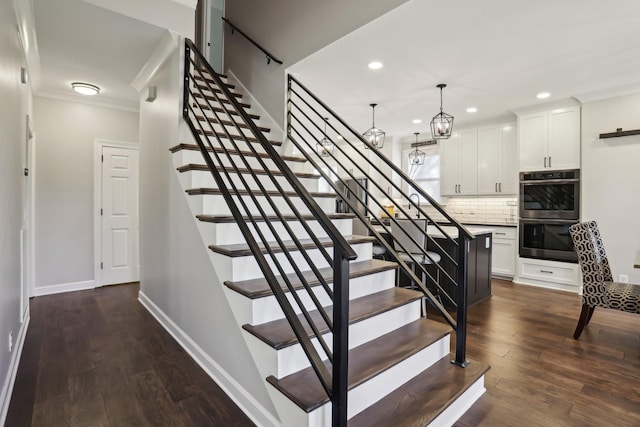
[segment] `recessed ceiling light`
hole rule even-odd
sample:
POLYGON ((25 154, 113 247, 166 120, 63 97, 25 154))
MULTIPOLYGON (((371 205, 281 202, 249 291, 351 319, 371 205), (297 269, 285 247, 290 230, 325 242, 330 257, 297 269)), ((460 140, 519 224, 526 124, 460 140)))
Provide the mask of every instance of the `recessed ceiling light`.
POLYGON ((420 119, 413 119, 412 122, 414 124, 418 124, 422 123, 422 120, 420 119))
POLYGON ((71 84, 71 85, 74 91, 80 94, 90 96, 96 95, 100 92, 100 88, 97 86, 91 84, 78 82, 75 82, 71 84))
POLYGON ((539 99, 545 99, 550 97, 550 93, 548 92, 541 92, 536 95, 536 97, 539 99))
POLYGON ((377 70, 382 68, 383 66, 383 64, 381 62, 377 61, 373 61, 368 64, 368 68, 372 70, 377 70))
POLYGON ((477 112, 477 108, 475 107, 470 107, 466 109, 466 112, 469 113, 475 113, 477 112))

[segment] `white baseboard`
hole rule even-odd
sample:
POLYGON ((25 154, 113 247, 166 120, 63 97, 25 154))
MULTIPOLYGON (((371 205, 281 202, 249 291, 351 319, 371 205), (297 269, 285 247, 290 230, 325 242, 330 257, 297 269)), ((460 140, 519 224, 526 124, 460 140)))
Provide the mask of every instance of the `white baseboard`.
POLYGON ((61 293, 75 291, 93 289, 95 288, 95 280, 89 280, 87 281, 83 281, 67 283, 55 285, 43 286, 34 288, 34 296, 41 296, 61 293))
POLYGON ((4 426, 10 403, 14 385, 19 365, 21 355, 30 319, 30 312, 27 310, 19 331, 10 363, 8 372, 0 396, 1 411, 0 412, 0 426, 4 426))
POLYGON ((138 300, 199 365, 222 389, 256 425, 267 427, 282 427, 282 424, 258 402, 192 339, 176 324, 150 299, 140 290, 138 300))

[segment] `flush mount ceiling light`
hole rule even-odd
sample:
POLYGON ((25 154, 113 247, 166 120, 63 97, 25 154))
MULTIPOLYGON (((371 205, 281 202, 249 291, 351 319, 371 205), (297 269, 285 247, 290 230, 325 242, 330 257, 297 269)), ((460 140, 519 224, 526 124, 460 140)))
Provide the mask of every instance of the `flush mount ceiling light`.
MULTIPOLYGON (((375 108, 378 105, 374 103, 370 104, 372 108, 372 127, 361 135, 375 148, 380 149, 383 147, 385 138, 385 132, 375 127, 375 108)), ((365 148, 367 149, 369 148, 365 143, 365 148)))
POLYGON ((330 118, 324 118, 324 137, 316 145, 316 151, 320 156, 327 157, 334 152, 334 146, 333 142, 326 137, 326 128, 327 122, 330 118))
POLYGON ((548 92, 541 92, 536 95, 537 99, 545 99, 550 97, 550 93, 548 92))
POLYGON ((410 166, 411 165, 423 165, 425 160, 425 153, 419 150, 418 147, 418 138, 419 132, 415 132, 416 141, 415 144, 415 150, 409 153, 408 158, 410 166))
POLYGON ((422 120, 420 119, 413 119, 412 122, 414 124, 418 124, 422 123, 422 120))
POLYGON ((100 88, 97 86, 91 84, 79 82, 75 82, 71 84, 71 85, 74 91, 80 94, 90 96, 96 95, 100 92, 100 88))
POLYGON ((476 113, 478 111, 476 107, 469 107, 466 109, 467 113, 476 113))
POLYGON ((377 70, 382 68, 383 66, 383 64, 381 62, 377 61, 373 61, 368 64, 368 68, 372 70, 377 70))
POLYGON ((431 127, 432 137, 435 139, 448 139, 451 135, 452 130, 453 126, 454 117, 453 116, 443 112, 443 105, 442 90, 448 85, 444 84, 438 84, 437 86, 440 90, 440 111, 431 121, 431 127))

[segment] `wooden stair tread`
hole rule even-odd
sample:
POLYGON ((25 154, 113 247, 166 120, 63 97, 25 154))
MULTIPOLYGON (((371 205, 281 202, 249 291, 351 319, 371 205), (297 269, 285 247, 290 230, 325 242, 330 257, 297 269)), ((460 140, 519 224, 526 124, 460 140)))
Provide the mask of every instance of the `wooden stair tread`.
MULTIPOLYGON (((349 324, 353 324, 420 299, 422 296, 421 292, 399 287, 395 287, 364 296, 350 301, 349 310, 349 324)), ((287 320, 283 318, 257 325, 243 324, 244 329, 274 349, 278 350, 298 343, 298 340, 287 320)), ((309 312, 314 322, 317 326, 321 334, 328 332, 328 328, 317 309, 309 312)), ((315 336, 303 315, 297 315, 310 338, 315 336)), ((324 308, 331 315, 332 305, 324 308)))
MULTIPOLYGON (((194 103, 193 106, 197 106, 201 109, 206 110, 212 110, 218 113, 224 114, 228 114, 227 113, 223 108, 214 106, 213 108, 212 108, 205 104, 199 103, 194 103)), ((253 120, 259 120, 260 116, 252 113, 246 112, 253 120)), ((237 111, 233 109, 228 109, 228 113, 235 116, 240 116, 240 115, 237 111)))
MULTIPOLYGON (((252 152, 243 150, 239 151, 231 149, 230 148, 229 152, 234 155, 240 155, 252 157, 259 157, 267 159, 272 158, 266 153, 258 153, 258 155, 252 152)), ((199 151, 199 147, 195 144, 189 144, 182 143, 170 148, 170 152, 175 153, 181 150, 199 151)), ((288 161, 304 163, 308 160, 303 157, 289 156, 285 155, 281 155, 282 159, 288 161)), ((224 150, 220 147, 215 147, 215 151, 219 153, 224 153, 224 150)), ((211 152, 213 151, 211 147, 208 147, 208 151, 211 152)))
MULTIPOLYGON (((206 99, 215 102, 221 102, 227 104, 231 104, 230 100, 225 99, 221 99, 219 101, 216 97, 208 95, 204 95, 204 96, 198 93, 192 93, 193 98, 206 99)), ((238 101, 236 102, 241 106, 245 108, 251 108, 250 104, 238 101)))
MULTIPOLYGON (((258 139, 252 136, 233 134, 230 136, 235 140, 239 141, 258 142, 258 139)), ((269 143, 276 146, 282 145, 282 141, 274 141, 270 140, 269 143)), ((214 132, 210 130, 205 130, 204 132, 207 136, 215 136, 214 132)), ((221 139, 228 139, 227 135, 223 135, 219 134, 221 139)), ((203 134, 203 132, 201 129, 197 129, 197 133, 201 135, 203 134)))
MULTIPOLYGON (((210 195, 221 195, 222 193, 220 189, 214 188, 193 188, 185 190, 189 195, 197 195, 201 194, 210 195)), ((336 198, 336 193, 319 192, 309 192, 310 195, 315 198, 336 198)), ((283 194, 276 190, 272 190, 270 191, 263 192, 270 196, 279 196, 283 194)), ((297 192, 291 191, 285 191, 284 195, 291 197, 299 196, 297 192)), ((247 190, 241 189, 237 191, 241 195, 248 195, 249 193, 247 190)), ((252 192, 258 196, 262 196, 263 193, 256 190, 252 192)), ((235 193, 231 188, 230 191, 233 195, 235 193)))
MULTIPOLYGON (((209 117, 205 118, 205 115, 196 114, 195 116, 198 120, 206 122, 206 119, 208 118, 211 123, 221 124, 225 126, 229 126, 234 127, 234 123, 228 120, 220 120, 214 117, 209 117)), ((258 129, 263 132, 268 133, 272 130, 266 127, 262 127, 258 126, 258 129)), ((238 127, 245 129, 249 129, 248 125, 244 123, 237 123, 238 127)))
MULTIPOLYGON (((216 93, 221 94, 225 94, 224 93, 217 85, 214 81, 210 81, 209 80, 210 84, 215 85, 214 87, 210 87, 205 84, 199 83, 197 84, 197 88, 198 88, 203 91, 215 92, 216 93)), ((226 84, 226 86, 229 90, 232 96, 236 97, 237 98, 241 98, 244 96, 243 95, 239 93, 231 92, 235 87, 236 86, 226 84)))
POLYGON ((451 354, 437 362, 414 378, 368 408, 358 414, 348 421, 348 427, 369 427, 374 425, 378 427, 420 427, 428 425, 485 373, 490 369, 489 365, 474 360, 464 369, 450 363, 455 355, 451 354))
MULTIPOLYGON (((250 256, 252 253, 249 247, 246 243, 237 243, 239 244, 221 245, 209 245, 209 249, 217 253, 231 257, 250 256)), ((371 242, 375 241, 375 237, 351 235, 352 236, 343 236, 349 244, 355 244, 371 242)), ((317 248, 316 243, 310 239, 298 239, 303 248, 308 249, 312 249, 317 248)), ((323 247, 333 247, 333 241, 327 237, 318 238, 318 240, 323 247)), ((296 251, 297 249, 293 241, 283 241, 287 251, 296 251)), ((274 252, 278 253, 283 251, 281 247, 274 241, 272 242, 268 242, 270 247, 274 252)), ((261 241, 258 244, 263 253, 267 253, 266 249, 261 241)))
MULTIPOLYGON (((222 79, 228 79, 228 76, 224 74, 216 74, 222 79)), ((196 80, 205 80, 199 75, 195 75, 194 78, 196 80)), ((204 69, 202 69, 199 71, 203 74, 209 75, 208 71, 204 69)), ((214 82, 209 76, 207 79, 207 80, 214 82)))
MULTIPOLYGON (((237 223, 234 217, 230 215, 208 215, 200 214, 195 217, 203 222, 220 223, 237 223)), ((328 213, 326 214, 329 219, 354 219, 356 214, 349 213, 328 213)), ((298 219, 295 215, 289 214, 283 214, 282 217, 288 221, 295 221, 298 219)), ((301 215, 305 221, 310 221, 316 218, 312 215, 301 215)), ((274 215, 272 216, 267 216, 268 221, 277 221, 280 219, 274 215)), ((256 218, 257 221, 265 221, 261 218, 256 218)), ((248 221, 249 217, 242 217, 248 221)))
MULTIPOLYGON (((259 278, 241 281, 224 281, 225 286, 251 299, 255 299, 274 295, 267 282, 264 278, 259 278)), ((351 279, 388 270, 397 269, 397 263, 375 259, 361 261, 354 261, 349 264, 349 276, 351 279)), ((315 274, 310 271, 304 271, 303 276, 307 281, 310 286, 316 286, 320 283, 315 274)), ((297 274, 291 273, 286 276, 289 280, 294 289, 302 289, 303 286, 297 274)), ((333 269, 329 267, 319 269, 320 274, 328 282, 333 282, 333 269)), ((281 276, 276 276, 283 290, 288 291, 287 285, 281 276)))
MULTIPOLYGON (((447 325, 424 318, 415 321, 361 345, 349 351, 349 366, 348 381, 350 390, 392 367, 449 334, 452 330, 447 325)), ((270 383, 305 411, 309 412, 328 402, 329 399, 313 369, 309 367, 280 379, 271 376, 266 379, 270 383)), ((427 395, 419 396, 427 401, 431 397, 427 395)), ((370 426, 379 424, 374 421, 370 426)))
MULTIPOLYGON (((189 163, 191 164, 184 165, 177 168, 178 171, 182 173, 189 171, 209 171, 208 165, 204 164, 193 164, 189 163)), ((299 178, 318 179, 321 177, 319 175, 312 173, 294 172, 295 176, 299 178)), ((257 169, 259 170, 253 170, 254 173, 260 175, 267 175, 268 171, 257 169)), ((231 167, 227 167, 223 168, 216 168, 219 170, 225 170, 231 173, 235 173, 235 170, 231 167)), ((283 176, 282 172, 278 170, 273 171, 269 171, 270 174, 278 176, 283 176)), ((244 173, 242 174, 250 173, 250 170, 245 168, 238 168, 239 173, 244 173)))

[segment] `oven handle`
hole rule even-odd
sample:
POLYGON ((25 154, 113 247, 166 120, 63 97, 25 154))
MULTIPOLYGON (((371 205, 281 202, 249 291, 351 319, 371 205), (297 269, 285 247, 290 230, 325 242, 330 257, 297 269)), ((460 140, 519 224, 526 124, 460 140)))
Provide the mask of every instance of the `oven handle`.
POLYGON ((521 224, 546 224, 561 225, 565 225, 569 224, 570 225, 578 223, 580 219, 548 219, 538 218, 534 219, 530 218, 522 218, 519 220, 521 224))
POLYGON ((520 185, 534 185, 555 184, 569 184, 581 182, 579 178, 572 178, 570 179, 553 179, 531 180, 520 180, 520 185))

